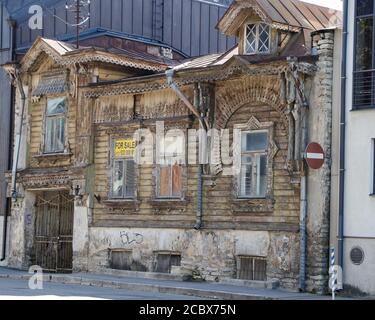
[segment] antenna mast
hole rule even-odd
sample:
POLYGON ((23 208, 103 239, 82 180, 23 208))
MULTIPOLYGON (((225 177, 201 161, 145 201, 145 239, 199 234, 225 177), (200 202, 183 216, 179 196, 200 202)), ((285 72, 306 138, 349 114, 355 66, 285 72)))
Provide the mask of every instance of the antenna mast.
POLYGON ((79 49, 80 35, 80 31, 83 27, 86 22, 90 19, 89 7, 92 1, 88 0, 71 0, 66 2, 66 7, 65 5, 66 10, 72 12, 75 16, 75 24, 67 24, 71 26, 76 27, 76 48, 79 49), (84 16, 84 11, 87 11, 85 15, 84 16))

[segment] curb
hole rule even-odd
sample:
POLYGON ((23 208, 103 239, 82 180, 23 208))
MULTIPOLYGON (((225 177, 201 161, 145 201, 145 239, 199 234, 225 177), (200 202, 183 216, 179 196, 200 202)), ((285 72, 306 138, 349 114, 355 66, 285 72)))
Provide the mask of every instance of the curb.
MULTIPOLYGON (((174 287, 162 285, 118 282, 110 280, 99 280, 81 277, 54 275, 43 275, 44 282, 77 285, 81 285, 107 288, 133 290, 138 291, 155 292, 169 294, 192 296, 197 297, 210 299, 231 300, 277 300, 279 299, 259 295, 249 294, 235 293, 223 291, 219 291, 199 289, 183 287, 184 286, 174 287)), ((24 280, 27 281, 30 279, 30 275, 20 275, 0 274, 0 279, 24 280)))

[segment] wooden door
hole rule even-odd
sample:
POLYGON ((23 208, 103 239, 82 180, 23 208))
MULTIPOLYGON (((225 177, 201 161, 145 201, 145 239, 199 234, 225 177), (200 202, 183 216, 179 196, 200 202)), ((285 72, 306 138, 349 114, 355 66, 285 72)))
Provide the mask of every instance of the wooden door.
POLYGON ((72 272, 72 251, 74 203, 74 198, 70 196, 67 192, 46 192, 40 196, 37 196, 36 209, 35 244, 36 264, 42 267, 44 271, 51 272, 72 272))

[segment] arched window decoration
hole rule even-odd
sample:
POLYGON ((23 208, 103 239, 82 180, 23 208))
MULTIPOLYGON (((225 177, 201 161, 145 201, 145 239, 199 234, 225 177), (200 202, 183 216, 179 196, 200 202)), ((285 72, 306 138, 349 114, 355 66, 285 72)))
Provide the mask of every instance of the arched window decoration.
POLYGON ((254 24, 248 24, 245 29, 245 54, 270 53, 270 41, 271 29, 269 25, 264 23, 258 23, 254 24))
POLYGON ((246 124, 237 124, 233 127, 236 130, 234 140, 234 166, 239 169, 235 178, 236 191, 238 198, 269 198, 272 192, 273 166, 273 161, 279 149, 274 140, 274 122, 261 122, 256 118, 253 115, 246 124))

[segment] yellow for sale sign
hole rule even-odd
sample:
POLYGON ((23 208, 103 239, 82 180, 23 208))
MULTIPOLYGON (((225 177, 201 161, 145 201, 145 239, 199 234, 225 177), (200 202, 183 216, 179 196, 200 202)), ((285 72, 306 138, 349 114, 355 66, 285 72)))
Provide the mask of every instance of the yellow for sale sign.
POLYGON ((135 151, 136 147, 136 143, 135 140, 127 139, 129 140, 116 140, 114 146, 114 153, 115 157, 130 157, 134 156, 135 151))

